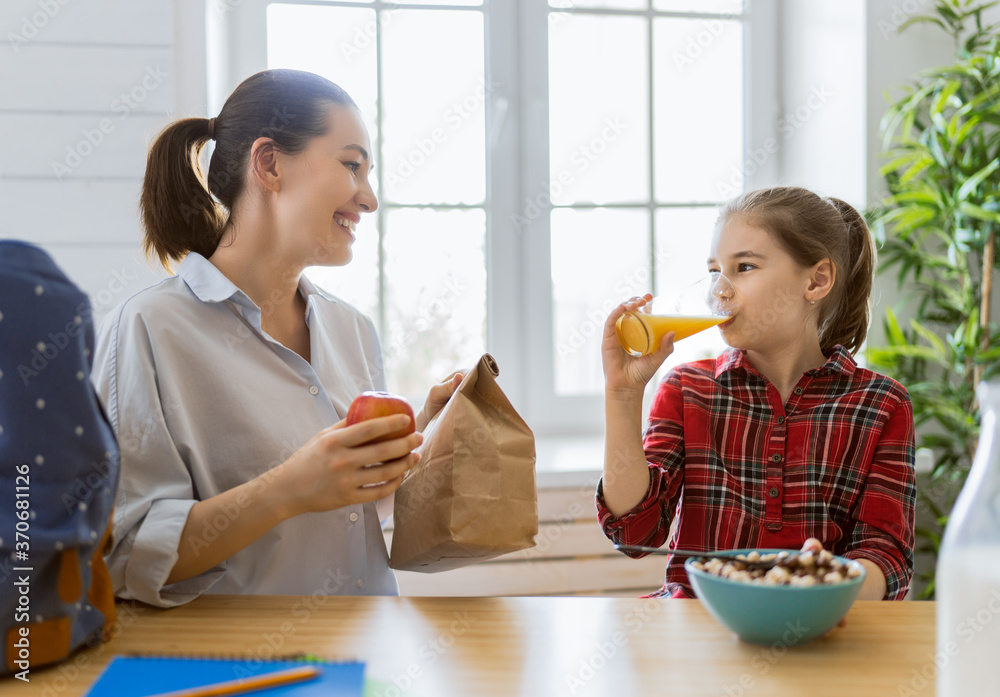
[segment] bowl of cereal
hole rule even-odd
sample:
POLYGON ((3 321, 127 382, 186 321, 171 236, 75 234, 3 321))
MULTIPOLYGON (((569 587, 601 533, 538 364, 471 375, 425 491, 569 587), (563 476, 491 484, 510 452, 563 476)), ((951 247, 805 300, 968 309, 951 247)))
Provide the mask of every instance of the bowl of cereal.
POLYGON ((689 558, 684 565, 695 594, 713 617, 744 640, 753 643, 789 647, 807 642, 829 631, 844 617, 858 595, 865 576, 864 567, 858 562, 824 551, 816 553, 774 549, 741 549, 724 553, 733 560, 689 558))

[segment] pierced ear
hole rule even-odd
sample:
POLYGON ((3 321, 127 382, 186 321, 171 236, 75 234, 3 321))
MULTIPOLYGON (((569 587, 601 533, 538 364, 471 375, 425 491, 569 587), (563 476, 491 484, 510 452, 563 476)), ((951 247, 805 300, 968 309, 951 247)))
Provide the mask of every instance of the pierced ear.
POLYGON ((250 169, 253 176, 258 181, 268 190, 274 192, 280 191, 280 176, 278 170, 277 160, 278 152, 271 138, 259 138, 251 145, 250 158, 250 169))
POLYGON ((832 290, 835 282, 836 272, 836 265, 828 258, 822 260, 812 267, 806 292, 806 299, 810 301, 817 301, 827 296, 832 290))

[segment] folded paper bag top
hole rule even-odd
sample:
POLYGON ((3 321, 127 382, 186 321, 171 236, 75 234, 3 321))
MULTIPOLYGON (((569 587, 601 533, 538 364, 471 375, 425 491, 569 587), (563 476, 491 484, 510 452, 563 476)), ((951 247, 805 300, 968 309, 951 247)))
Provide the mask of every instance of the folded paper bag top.
POLYGON ((393 569, 426 572, 446 571, 533 546, 538 526, 534 436, 495 381, 500 369, 491 355, 485 353, 459 386, 454 395, 424 431, 420 462, 408 475, 395 494, 394 519, 390 564, 393 569))

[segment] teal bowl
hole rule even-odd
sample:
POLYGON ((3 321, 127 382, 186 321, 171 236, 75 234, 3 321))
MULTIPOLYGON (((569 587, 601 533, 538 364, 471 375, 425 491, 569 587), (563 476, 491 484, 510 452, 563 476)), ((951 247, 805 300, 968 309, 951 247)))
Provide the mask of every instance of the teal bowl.
MULTIPOLYGON (((705 572, 692 566, 696 558, 690 558, 683 564, 696 595, 713 617, 744 640, 755 644, 791 646, 805 643, 829 631, 845 616, 859 593, 865 577, 864 568, 859 562, 837 556, 837 560, 860 569, 862 573, 856 578, 841 583, 809 587, 771 586, 734 581, 705 572)), ((794 550, 756 549, 761 555, 794 550)), ((746 554, 754 549, 729 550, 728 555, 746 554)))

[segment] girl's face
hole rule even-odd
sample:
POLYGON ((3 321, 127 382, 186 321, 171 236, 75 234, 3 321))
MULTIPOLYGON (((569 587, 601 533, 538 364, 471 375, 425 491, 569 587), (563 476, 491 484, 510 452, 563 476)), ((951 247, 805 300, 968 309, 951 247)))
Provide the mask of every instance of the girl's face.
POLYGON ((717 227, 713 238, 708 264, 709 271, 720 271, 731 281, 737 292, 737 305, 732 319, 719 326, 726 343, 734 348, 763 351, 786 347, 794 342, 819 341, 815 320, 809 321, 814 309, 806 295, 811 283, 812 269, 800 266, 765 230, 749 225, 736 216, 717 227))
POLYGON ((362 214, 376 210, 378 202, 369 183, 371 145, 365 128, 356 110, 351 106, 331 105, 328 114, 329 127, 326 134, 312 139, 304 150, 294 155, 278 155, 278 166, 281 179, 281 187, 275 202, 278 227, 297 257, 305 259, 306 265, 334 266, 347 264, 352 258, 351 248, 355 239, 354 230, 362 214))

